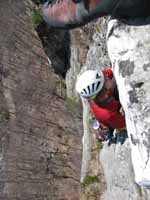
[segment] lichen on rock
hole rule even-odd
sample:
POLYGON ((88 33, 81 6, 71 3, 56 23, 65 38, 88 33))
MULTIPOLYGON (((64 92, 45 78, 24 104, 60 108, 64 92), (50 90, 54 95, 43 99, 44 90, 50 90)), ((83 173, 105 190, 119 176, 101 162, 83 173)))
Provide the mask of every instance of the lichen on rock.
POLYGON ((143 19, 133 19, 128 20, 124 23, 116 20, 111 20, 108 26, 108 34, 107 42, 109 55, 111 60, 119 91, 120 100, 122 105, 125 112, 127 129, 129 137, 131 149, 131 155, 135 176, 135 180, 138 184, 142 186, 146 186, 150 185, 150 158, 149 133, 150 118, 149 111, 150 107, 149 103, 150 95, 150 84, 149 80, 150 76, 149 65, 150 61, 149 57, 150 43, 150 18, 143 19))

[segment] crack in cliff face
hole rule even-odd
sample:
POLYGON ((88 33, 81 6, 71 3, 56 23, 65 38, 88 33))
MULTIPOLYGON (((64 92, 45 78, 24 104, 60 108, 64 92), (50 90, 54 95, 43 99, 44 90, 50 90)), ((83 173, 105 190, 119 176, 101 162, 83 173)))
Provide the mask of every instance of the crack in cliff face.
POLYGON ((145 162, 145 165, 144 170, 146 170, 148 163, 150 160, 150 143, 149 142, 150 136, 148 136, 148 141, 144 140, 142 141, 144 146, 146 149, 147 154, 147 158, 145 162))
POLYGON ((131 141, 133 145, 138 145, 139 143, 139 139, 135 139, 133 134, 130 134, 131 141))
POLYGON ((40 38, 43 45, 43 47, 46 53, 51 62, 51 64, 54 69, 55 73, 59 74, 60 75, 64 78, 65 78, 67 72, 70 67, 70 58, 71 54, 70 49, 70 35, 69 31, 53 29, 49 28, 44 21, 36 28, 36 30, 40 38))
POLYGON ((148 63, 149 64, 144 64, 143 67, 144 71, 147 71, 147 73, 150 69, 150 64, 148 63))

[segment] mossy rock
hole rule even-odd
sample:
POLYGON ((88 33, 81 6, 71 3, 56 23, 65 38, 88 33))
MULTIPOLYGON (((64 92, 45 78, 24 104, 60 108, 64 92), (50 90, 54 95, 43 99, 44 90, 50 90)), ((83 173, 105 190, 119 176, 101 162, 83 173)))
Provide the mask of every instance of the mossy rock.
POLYGON ((99 152, 103 147, 103 143, 97 140, 96 143, 96 148, 99 152))
POLYGON ((90 124, 93 124, 93 122, 95 119, 95 118, 92 112, 90 111, 88 114, 88 120, 90 124))
POLYGON ((9 112, 6 110, 4 110, 0 112, 0 122, 4 122, 8 121, 10 116, 9 117, 9 112))
POLYGON ((43 18, 39 9, 33 9, 32 12, 32 21, 35 28, 42 23, 43 19, 43 18))
POLYGON ((90 185, 95 183, 99 183, 99 179, 98 176, 86 176, 83 181, 82 184, 83 187, 86 187, 90 185))

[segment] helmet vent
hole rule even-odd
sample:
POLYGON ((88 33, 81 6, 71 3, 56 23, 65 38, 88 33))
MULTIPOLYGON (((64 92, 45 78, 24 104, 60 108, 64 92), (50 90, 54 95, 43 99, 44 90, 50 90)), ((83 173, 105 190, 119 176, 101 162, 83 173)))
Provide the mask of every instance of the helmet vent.
POLYGON ((96 91, 98 89, 101 82, 99 81, 97 82, 96 91))
POLYGON ((87 93, 86 89, 85 88, 84 91, 86 95, 87 93))
POLYGON ((88 88, 89 95, 91 92, 90 91, 90 87, 88 85, 87 89, 88 88))
POLYGON ((92 92, 94 92, 94 88, 95 84, 94 82, 92 85, 92 92))

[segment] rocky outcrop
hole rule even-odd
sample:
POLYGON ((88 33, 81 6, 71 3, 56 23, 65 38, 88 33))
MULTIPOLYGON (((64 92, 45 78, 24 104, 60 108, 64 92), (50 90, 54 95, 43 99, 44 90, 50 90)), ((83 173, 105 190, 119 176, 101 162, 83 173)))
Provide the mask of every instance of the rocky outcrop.
POLYGON ((77 76, 80 72, 82 67, 83 67, 86 62, 87 53, 88 53, 90 46, 93 40, 92 38, 94 30, 94 24, 92 23, 86 26, 81 29, 81 28, 76 29, 72 31, 70 31, 70 48, 71 52, 70 63, 70 68, 67 72, 66 77, 67 93, 67 97, 74 99, 77 101, 79 100, 75 90, 75 84, 77 77, 77 76))
MULTIPOLYGON (((98 157, 95 158, 100 160, 99 165, 103 167, 100 170, 102 174, 104 169, 104 177, 102 179, 106 181, 106 187, 103 187, 103 195, 99 196, 100 199, 109 200, 115 199, 136 200, 149 199, 149 191, 146 189, 139 186, 136 182, 139 182, 140 177, 144 176, 144 170, 146 170, 147 179, 150 173, 148 172, 149 168, 149 113, 148 115, 149 107, 149 29, 149 20, 148 18, 143 21, 143 19, 136 19, 125 23, 115 20, 110 20, 107 30, 107 41, 109 56, 108 56, 106 44, 106 31, 107 23, 104 19, 99 20, 95 25, 93 40, 89 45, 89 49, 86 58, 86 62, 82 66, 78 58, 78 62, 82 70, 100 68, 112 66, 114 71, 118 86, 121 102, 125 111, 126 115, 127 126, 129 137, 122 146, 120 143, 109 145, 105 143, 98 157), (141 149, 141 154, 138 153, 141 149)), ((83 106, 84 110, 83 115, 84 130, 83 141, 83 157, 81 175, 81 181, 84 182, 84 178, 91 173, 91 169, 93 166, 91 165, 92 159, 95 160, 92 153, 93 145, 95 141, 93 130, 90 128, 91 120, 89 120, 89 109, 86 103, 83 101, 83 106)), ((73 86, 75 83, 75 78, 73 81, 73 86)), ((89 198, 84 196, 84 200, 89 198)), ((77 61, 74 58, 74 63, 77 61)), ((73 91, 72 94, 76 92, 73 91)))
POLYGON ((65 102, 64 88, 61 83, 61 79, 53 73, 52 67, 49 65, 41 43, 37 34, 32 25, 31 16, 32 4, 30 0, 23 1, 18 0, 14 1, 0 1, 0 11, 1 15, 0 20, 0 86, 0 200, 14 200, 18 199, 25 200, 58 200, 62 199, 69 200, 78 200, 80 191, 81 146, 82 125, 78 116, 71 112, 68 106, 65 102))
MULTIPOLYGON (((98 22, 88 24, 87 26, 81 29, 76 29, 71 32, 71 67, 67 74, 66 78, 67 88, 67 93, 69 97, 78 100, 78 96, 76 95, 75 86, 76 79, 78 74, 82 71, 89 69, 101 68, 102 69, 106 67, 106 66, 110 66, 110 60, 109 62, 106 46, 106 32, 107 22, 105 18, 96 21, 98 22)), ((91 124, 92 126, 92 117, 89 111, 88 105, 86 101, 82 101, 83 109, 83 136, 82 140, 83 150, 82 155, 81 178, 81 183, 87 186, 82 189, 82 195, 81 199, 86 200, 96 200, 100 199, 103 192, 106 188, 102 166, 99 160, 99 151, 101 147, 96 141, 96 135, 92 129, 91 124), (89 184, 85 184, 87 181, 87 179, 93 179, 89 184), (94 179, 98 181, 93 181, 94 179)))
POLYGON ((109 144, 105 143, 102 150, 101 149, 100 158, 101 162, 103 166, 105 177, 105 178, 107 185, 107 190, 106 190, 101 198, 103 200, 110 200, 115 199, 117 200, 121 199, 130 200, 128 199, 136 200, 140 200, 145 199, 145 196, 143 192, 140 187, 136 184, 135 185, 134 177, 134 173, 132 164, 131 160, 131 156, 130 145, 129 140, 125 140, 127 141, 122 145, 118 143, 119 144, 113 144, 109 146, 107 145, 109 144))
POLYGON ((130 142, 132 162, 135 174, 135 180, 139 185, 144 186, 150 186, 150 139, 150 117, 149 113, 150 107, 149 103, 150 95, 149 83, 150 73, 149 67, 150 65, 149 52, 150 48, 149 44, 150 40, 149 36, 150 32, 150 19, 149 18, 145 19, 140 19, 130 20, 125 23, 120 22, 116 20, 110 21, 108 28, 108 48, 110 59, 113 64, 113 68, 117 82, 119 90, 121 103, 125 112, 127 128, 128 133, 130 142))
MULTIPOLYGON (((128 24, 115 20, 111 20, 108 24, 107 41, 109 57, 107 57, 107 50, 106 53, 106 60, 108 59, 106 64, 108 67, 109 58, 113 68, 117 82, 120 96, 120 99, 126 114, 127 126, 129 137, 123 145, 119 144, 112 144, 110 147, 106 142, 100 152, 100 160, 103 167, 105 179, 107 186, 107 188, 101 197, 101 199, 109 200, 116 199, 133 199, 138 200, 145 199, 149 199, 149 190, 141 187, 134 181, 136 180, 139 184, 139 177, 144 177, 144 166, 147 174, 146 178, 148 178, 149 174, 147 170, 149 161, 149 140, 148 126, 149 122, 149 114, 146 112, 149 107, 148 99, 149 93, 149 72, 148 68, 149 58, 149 19, 141 20, 143 19, 137 19, 132 21, 128 21, 128 24), (148 163, 144 162, 145 159, 148 163)), ((97 52, 97 46, 98 42, 101 43, 100 37, 95 33, 93 37, 96 38, 96 44, 92 45, 96 49, 91 48, 92 51, 97 52)), ((87 63, 92 63, 98 61, 90 61, 89 57, 87 57, 87 63)), ((98 60, 98 58, 92 54, 91 58, 98 60)), ((102 56, 100 60, 104 60, 102 56)), ((89 50, 88 55, 91 54, 89 50)))
MULTIPOLYGON (((105 43, 106 25, 107 21, 105 19, 101 19, 99 24, 99 20, 95 25, 95 29, 93 37, 93 42, 90 46, 88 53, 87 52, 86 62, 82 70, 83 71, 90 69, 103 69, 110 65, 110 61, 109 61, 105 43)), ((92 120, 90 120, 90 110, 87 102, 83 100, 82 102, 83 106, 83 122, 84 126, 83 145, 83 156, 82 165, 81 176, 81 180, 82 182, 89 172, 90 167, 91 168, 90 164, 92 159, 92 147, 95 145, 93 144, 97 141, 95 139, 91 139, 94 137, 92 135, 94 134, 93 130, 89 128, 92 124, 92 120)))

